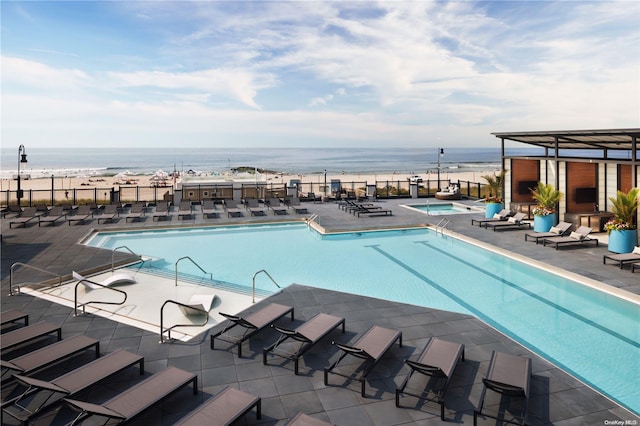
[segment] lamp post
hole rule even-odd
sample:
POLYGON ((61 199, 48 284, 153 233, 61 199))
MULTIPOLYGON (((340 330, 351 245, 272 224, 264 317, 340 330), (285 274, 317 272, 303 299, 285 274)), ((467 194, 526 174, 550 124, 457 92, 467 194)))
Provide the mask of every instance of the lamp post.
POLYGON ((441 190, 440 183, 440 172, 441 164, 440 162, 441 160, 444 156, 444 152, 443 148, 439 148, 439 153, 437 163, 437 191, 439 191, 441 190))
POLYGON ((20 168, 21 164, 27 164, 27 158, 24 145, 20 144, 18 151, 18 161, 17 184, 17 205, 20 206, 22 196, 21 183, 21 179, 20 168))
POLYGON ((328 170, 324 169, 324 192, 325 200, 327 197, 327 171, 328 170))

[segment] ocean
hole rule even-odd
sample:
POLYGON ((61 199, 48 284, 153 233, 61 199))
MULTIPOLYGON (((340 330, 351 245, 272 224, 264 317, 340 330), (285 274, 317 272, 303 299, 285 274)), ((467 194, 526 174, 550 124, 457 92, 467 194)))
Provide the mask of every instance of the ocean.
MULTIPOLYGON (((59 176, 111 176, 124 172, 134 175, 149 175, 161 170, 169 173, 174 171, 183 172, 192 171, 199 173, 224 172, 233 168, 246 167, 293 174, 320 174, 326 171, 331 174, 343 173, 354 174, 389 173, 417 174, 435 170, 438 162, 438 150, 434 148, 290 148, 191 148, 171 149, 136 148, 26 148, 28 164, 20 166, 23 177, 26 173, 32 178, 59 176)), ((440 170, 454 172, 495 170, 500 168, 501 156, 500 148, 445 148, 444 155, 440 159, 440 170)), ((18 151, 4 147, 0 150, 2 167, 0 174, 1 178, 10 178, 17 173, 18 151)), ((515 148, 506 151, 508 155, 534 155, 540 152, 533 148, 515 148)))

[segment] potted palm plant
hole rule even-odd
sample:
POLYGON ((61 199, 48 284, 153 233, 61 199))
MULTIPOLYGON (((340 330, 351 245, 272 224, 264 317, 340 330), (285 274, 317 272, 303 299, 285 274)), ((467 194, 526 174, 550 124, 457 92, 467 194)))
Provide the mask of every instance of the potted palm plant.
POLYGON ((487 181, 488 190, 488 194, 485 198, 485 217, 489 219, 504 208, 504 200, 502 194, 504 179, 507 172, 508 171, 504 170, 497 174, 480 176, 487 181))
POLYGON ((557 222, 557 217, 556 206, 563 194, 552 185, 541 182, 538 182, 537 187, 531 190, 533 199, 537 202, 537 206, 533 209, 534 219, 534 232, 548 232, 557 222))
POLYGON ((612 203, 611 211, 615 216, 603 226, 609 235, 608 250, 617 253, 629 253, 633 251, 634 246, 638 244, 638 234, 636 218, 639 201, 638 197, 640 192, 640 188, 633 188, 627 193, 620 191, 617 192, 617 196, 609 198, 612 203))

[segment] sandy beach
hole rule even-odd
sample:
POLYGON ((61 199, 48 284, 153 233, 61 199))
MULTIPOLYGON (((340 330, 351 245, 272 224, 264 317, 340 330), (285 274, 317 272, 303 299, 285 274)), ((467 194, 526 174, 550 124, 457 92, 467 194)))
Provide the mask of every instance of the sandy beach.
MULTIPOLYGON (((170 176, 166 181, 155 183, 152 175, 130 175, 126 180, 117 179, 113 176, 67 177, 44 178, 21 180, 21 189, 25 191, 51 191, 52 186, 56 193, 56 199, 60 198, 60 194, 73 189, 80 190, 91 190, 110 191, 113 187, 116 191, 122 187, 139 187, 140 199, 152 199, 154 190, 161 194, 172 189, 173 180, 170 176), (157 189, 153 187, 157 184, 157 189)), ((396 182, 407 182, 411 175, 404 173, 387 173, 374 174, 351 174, 347 173, 333 174, 328 173, 326 177, 327 185, 333 180, 340 180, 343 184, 352 182, 372 184, 385 181, 396 182)), ((274 174, 264 173, 261 178, 269 184, 280 185, 284 182, 288 185, 290 180, 297 179, 304 183, 324 184, 325 174, 274 174)), ((485 183, 481 176, 486 175, 491 175, 497 170, 488 170, 484 172, 440 172, 441 181, 464 181, 485 183)), ((0 180, 0 192, 7 191, 16 191, 17 183, 14 179, 4 179, 0 180)), ((434 183, 437 179, 437 172, 418 174, 425 181, 430 180, 434 183)), ((177 178, 176 183, 180 184, 180 178, 177 178)))

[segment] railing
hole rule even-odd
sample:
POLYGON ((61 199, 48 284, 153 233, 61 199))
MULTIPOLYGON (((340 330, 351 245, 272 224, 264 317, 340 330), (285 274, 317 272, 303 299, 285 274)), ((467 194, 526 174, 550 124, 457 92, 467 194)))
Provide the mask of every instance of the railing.
POLYGON ((263 273, 268 276, 271 280, 276 286, 276 287, 281 288, 281 287, 274 279, 266 270, 263 269, 255 273, 252 279, 252 303, 255 303, 255 286, 256 276, 261 273, 263 273))
MULTIPOLYGON (((14 277, 14 271, 16 267, 20 266, 32 269, 42 273, 48 274, 57 278, 58 278, 58 285, 62 285, 62 276, 46 270, 30 265, 20 262, 16 262, 11 265, 10 270, 10 291, 9 295, 12 296, 14 295, 14 287, 13 283, 14 277)), ((20 286, 17 286, 17 294, 20 294, 20 286)))
POLYGON ((320 223, 317 220, 319 216, 317 215, 319 214, 312 214, 311 216, 307 218, 306 223, 307 221, 307 226, 310 227, 312 222, 320 223))
POLYGON ((84 314, 86 311, 86 305, 94 303, 98 304, 115 305, 122 305, 126 302, 127 298, 127 294, 125 291, 114 288, 83 278, 76 283, 74 290, 74 316, 78 316, 77 313, 77 308, 81 305, 84 314), (91 301, 86 302, 78 305, 78 288, 80 284, 84 283, 84 282, 99 286, 99 287, 113 291, 124 295, 124 299, 120 302, 91 301))
POLYGON ((144 263, 144 261, 141 256, 132 251, 131 249, 126 246, 121 246, 114 248, 112 251, 111 271, 112 272, 114 272, 115 258, 115 254, 117 250, 121 249, 125 249, 130 253, 133 255, 138 257, 140 261, 144 263))
POLYGON ((212 274, 212 273, 206 271, 192 259, 188 256, 184 256, 186 257, 179 258, 175 263, 175 286, 179 285, 178 284, 178 263, 186 259, 190 261, 192 263, 205 274, 209 274, 209 279, 213 281, 212 274))
POLYGON ((440 234, 444 237, 444 230, 447 229, 450 224, 453 230, 453 223, 450 219, 444 218, 438 222, 435 227, 436 229, 436 235, 438 234, 438 230, 440 230, 440 234))
POLYGON ((185 304, 172 300, 168 300, 163 303, 160 312, 160 343, 164 343, 164 333, 167 332, 167 339, 171 341, 171 330, 175 328, 182 327, 203 327, 207 325, 209 317, 207 311, 185 304), (174 304, 195 311, 202 313, 205 318, 203 324, 176 324, 164 330, 164 309, 167 304, 174 304))

